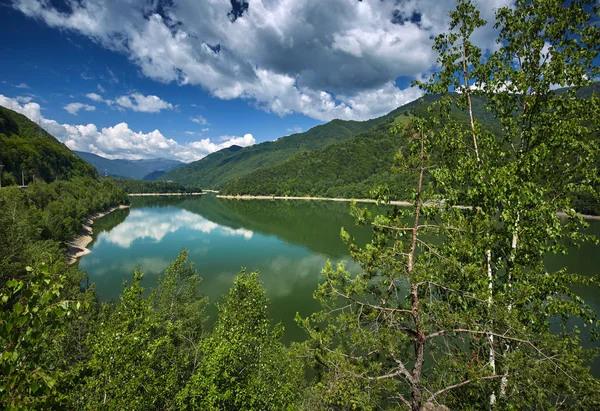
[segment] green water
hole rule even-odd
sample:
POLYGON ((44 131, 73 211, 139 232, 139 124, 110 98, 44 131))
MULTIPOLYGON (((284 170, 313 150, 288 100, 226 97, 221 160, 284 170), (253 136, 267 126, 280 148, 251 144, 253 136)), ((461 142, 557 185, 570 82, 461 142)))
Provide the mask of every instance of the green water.
MULTIPOLYGON (((352 272, 358 272, 359 268, 350 258, 346 247, 339 238, 340 228, 344 227, 356 237, 359 243, 366 243, 370 238, 369 229, 355 227, 353 218, 349 216, 349 204, 313 201, 253 201, 221 200, 212 195, 199 197, 181 198, 152 197, 148 198, 133 198, 132 209, 120 210, 94 222, 95 239, 89 248, 93 251, 80 260, 79 267, 87 272, 101 298, 105 300, 116 299, 121 292, 123 281, 131 280, 133 270, 139 266, 145 274, 144 285, 149 289, 156 284, 158 274, 175 258, 182 248, 190 249, 190 256, 203 280, 201 288, 213 303, 228 291, 234 277, 242 267, 252 270, 259 270, 271 302, 271 315, 274 320, 285 325, 285 341, 301 340, 306 337, 293 321, 296 311, 305 317, 320 307, 311 297, 321 278, 320 273, 327 259, 337 262, 343 260, 352 272)), ((556 256, 548 260, 549 269, 558 269, 567 266, 572 271, 587 275, 597 274, 599 270, 600 248, 590 243, 578 249, 571 250, 568 256, 556 256)), ((598 289, 589 287, 578 290, 581 296, 600 313, 600 294, 598 289)), ((590 221, 590 231, 600 237, 600 221, 590 221)), ((208 312, 214 317, 214 304, 208 312)), ((600 370, 599 361, 595 369, 600 370)))
MULTIPOLYGON (((364 244, 370 239, 369 229, 355 227, 347 203, 219 200, 213 194, 200 197, 180 198, 133 198, 131 209, 119 210, 94 222, 94 241, 89 247, 92 252, 80 259, 79 267, 88 273, 90 281, 95 283, 98 295, 104 300, 117 299, 122 290, 124 280, 131 281, 133 269, 140 267, 145 274, 143 284, 147 289, 155 286, 159 275, 184 247, 190 250, 189 256, 202 278, 201 290, 211 302, 218 301, 229 289, 236 274, 244 267, 248 270, 258 270, 272 304, 271 314, 275 321, 284 324, 286 341, 304 339, 304 334, 293 321, 296 311, 305 317, 320 307, 311 297, 321 278, 320 273, 328 258, 333 262, 344 261, 351 271, 357 272, 359 268, 350 258, 346 247, 340 239, 340 228, 345 227, 364 244)), ((208 314, 217 314, 212 305, 208 314)))

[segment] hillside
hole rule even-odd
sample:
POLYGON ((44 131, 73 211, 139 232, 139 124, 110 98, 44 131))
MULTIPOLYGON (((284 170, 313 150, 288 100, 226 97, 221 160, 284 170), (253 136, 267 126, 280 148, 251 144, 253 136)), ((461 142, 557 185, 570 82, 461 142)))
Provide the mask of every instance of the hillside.
MULTIPOLYGON (((429 115, 427 110, 431 103, 437 101, 438 96, 427 95, 390 113, 386 121, 373 128, 345 141, 333 144, 317 150, 301 152, 285 161, 273 166, 260 169, 239 178, 229 183, 221 190, 222 194, 278 195, 369 198, 371 190, 378 186, 386 185, 400 198, 407 198, 408 193, 414 186, 414 176, 392 173, 393 157, 404 143, 399 136, 391 136, 390 131, 393 122, 406 123, 411 115, 424 117, 429 115)), ((473 106, 476 113, 485 114, 485 100, 478 98, 473 98, 473 106)), ((485 117, 487 127, 497 133, 499 126, 490 118, 485 117)), ((465 115, 455 109, 452 114, 459 121, 468 121, 465 115)))
MULTIPOLYGON (((391 136, 390 131, 391 122, 387 122, 347 140, 317 150, 298 153, 287 160, 271 167, 262 168, 239 178, 222 187, 221 194, 228 195, 272 195, 371 198, 370 191, 379 186, 388 186, 397 199, 407 199, 415 185, 415 175, 392 173, 393 157, 406 142, 398 136, 391 136)), ((600 204, 588 193, 573 193, 575 209, 585 214, 600 215, 600 204)), ((485 109, 485 100, 479 97, 473 97, 474 114, 483 121, 483 126, 499 136, 500 130, 498 124, 485 109)), ((436 97, 429 97, 420 100, 421 104, 411 108, 411 114, 418 116, 428 116, 426 108, 436 97)), ((596 85, 579 90, 577 96, 584 98, 589 97, 592 93, 600 91, 600 86, 596 85)), ((466 115, 454 108, 452 116, 459 121, 468 121, 466 115)), ((408 118, 401 115, 394 120, 401 123, 408 118)), ((556 92, 560 94, 566 89, 561 89, 556 92)))
POLYGON ((229 183, 221 190, 221 194, 233 194, 309 196, 370 198, 369 191, 379 185, 387 184, 394 193, 404 194, 406 190, 414 186, 413 176, 400 176, 391 172, 393 157, 400 145, 399 139, 389 135, 390 123, 385 123, 346 141, 340 142, 315 151, 305 151, 297 154, 289 159, 274 166, 260 169, 229 183))
POLYGON ((218 151, 200 160, 170 171, 161 176, 159 180, 171 180, 187 184, 192 184, 209 189, 219 189, 227 183, 254 171, 266 167, 270 167, 288 159, 301 151, 314 150, 351 138, 382 123, 391 121, 399 116, 407 115, 410 111, 435 98, 427 96, 399 108, 384 116, 366 121, 352 121, 334 120, 323 125, 317 126, 305 132, 286 136, 272 142, 266 142, 248 147, 242 148, 235 146, 218 151))
POLYGON ((56 180, 70 179, 74 177, 98 177, 95 169, 77 156, 63 144, 36 124, 23 115, 4 107, 0 106, 0 162, 5 166, 2 175, 2 185, 21 184, 23 176, 26 184, 36 179, 48 182, 56 180))
POLYGON ((137 179, 156 180, 155 176, 159 176, 163 174, 156 171, 163 172, 186 164, 175 160, 161 158, 136 160, 116 159, 108 159, 95 154, 85 152, 75 151, 78 156, 96 168, 99 174, 104 175, 106 174, 110 176, 137 179))

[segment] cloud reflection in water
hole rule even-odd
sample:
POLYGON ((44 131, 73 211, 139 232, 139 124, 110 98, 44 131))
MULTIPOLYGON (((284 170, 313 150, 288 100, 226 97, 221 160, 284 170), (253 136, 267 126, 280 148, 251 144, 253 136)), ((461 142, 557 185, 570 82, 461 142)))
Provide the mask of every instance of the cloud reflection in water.
POLYGON ((169 210, 169 212, 160 212, 150 209, 132 209, 127 219, 109 232, 100 233, 97 240, 98 245, 105 242, 113 244, 123 248, 130 248, 133 241, 148 239, 154 242, 160 242, 167 234, 176 232, 181 229, 186 229, 208 234, 216 230, 220 232, 220 234, 228 236, 240 236, 247 240, 251 239, 253 235, 252 231, 241 228, 237 229, 221 226, 187 210, 169 210))

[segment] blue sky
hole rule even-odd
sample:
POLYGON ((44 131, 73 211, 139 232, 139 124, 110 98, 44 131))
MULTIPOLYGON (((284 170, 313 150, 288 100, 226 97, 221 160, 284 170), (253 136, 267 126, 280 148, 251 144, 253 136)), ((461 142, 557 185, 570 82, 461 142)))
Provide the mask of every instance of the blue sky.
MULTIPOLYGON (((15 0, 0 4, 0 104, 27 115, 73 149, 91 152, 110 158, 137 158, 168 157, 190 162, 231 144, 248 145, 272 140, 337 118, 363 120, 379 116, 420 96, 420 90, 410 87, 410 81, 428 76, 435 67, 435 56, 431 49, 432 38, 446 28, 448 11, 454 6, 454 0, 386 1, 320 0, 132 0, 127 2, 96 0, 15 0)), ((490 19, 495 8, 505 5, 505 0, 482 2, 483 15, 490 19)), ((478 40, 482 45, 492 44, 492 30, 481 31, 478 40)))

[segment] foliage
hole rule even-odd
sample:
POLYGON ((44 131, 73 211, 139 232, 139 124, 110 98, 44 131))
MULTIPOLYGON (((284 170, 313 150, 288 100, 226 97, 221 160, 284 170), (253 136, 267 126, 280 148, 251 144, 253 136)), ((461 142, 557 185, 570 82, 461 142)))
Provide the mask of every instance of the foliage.
POLYGON ((23 280, 10 279, 0 291, 0 342, 2 349, 0 357, 0 402, 5 407, 11 409, 29 409, 49 406, 55 403, 57 395, 57 383, 64 375, 54 361, 48 361, 44 353, 53 346, 53 336, 67 325, 64 316, 70 316, 74 309, 80 308, 80 302, 66 299, 63 290, 66 279, 64 275, 55 276, 51 274, 48 265, 42 264, 35 268, 27 267, 28 277, 23 280))
POLYGON ((302 384, 302 371, 299 363, 280 342, 282 331, 281 327, 271 327, 268 315, 268 300, 256 272, 250 273, 242 271, 236 278, 230 292, 219 306, 219 316, 213 333, 203 344, 204 358, 196 374, 194 374, 179 397, 180 404, 188 408, 214 410, 274 410, 293 409, 297 398, 298 389, 302 384))

